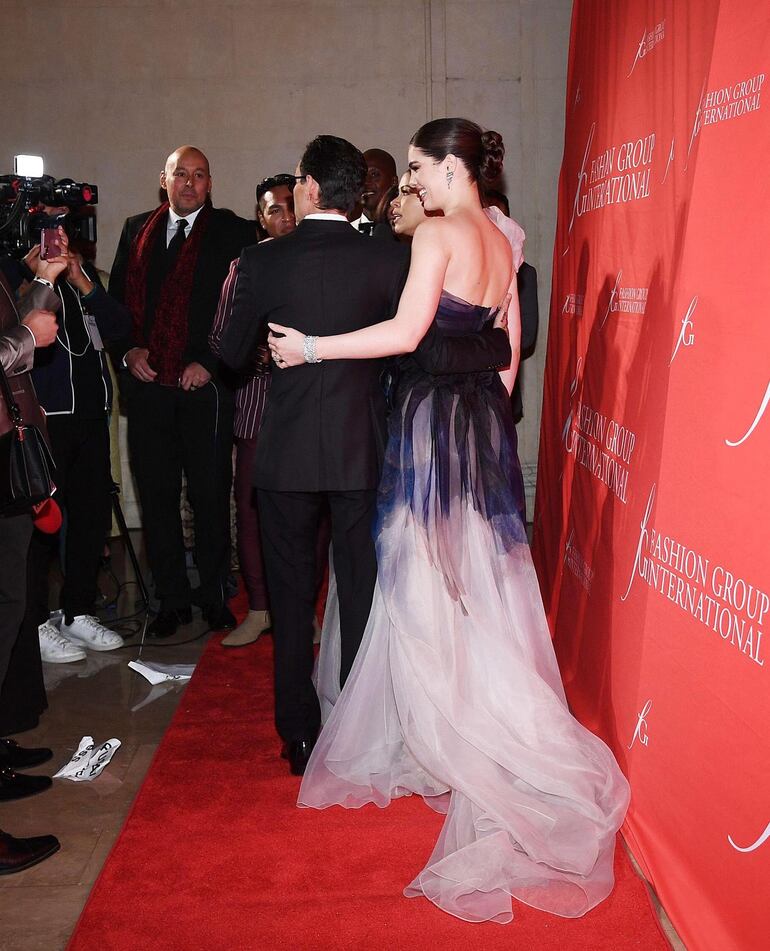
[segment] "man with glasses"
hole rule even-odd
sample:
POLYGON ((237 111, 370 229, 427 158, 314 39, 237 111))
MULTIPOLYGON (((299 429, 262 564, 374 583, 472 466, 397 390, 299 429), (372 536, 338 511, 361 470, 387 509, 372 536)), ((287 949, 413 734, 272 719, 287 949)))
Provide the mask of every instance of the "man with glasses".
MULTIPOLYGON (((257 439, 270 381, 268 352, 265 339, 257 350, 253 364, 242 372, 241 381, 236 392, 234 430, 236 444, 235 489, 237 543, 240 568, 249 601, 249 611, 243 622, 222 640, 223 647, 232 648, 242 647, 255 642, 270 625, 267 590, 264 575, 258 515, 252 480, 257 439)), ((257 185, 256 194, 258 222, 268 241, 291 233, 296 227, 293 193, 295 178, 289 172, 266 177, 257 185)), ((232 263, 223 287, 209 340, 214 355, 220 356, 219 344, 232 310, 238 258, 232 263)))
MULTIPOLYGON (((376 493, 386 439, 386 403, 380 383, 382 360, 317 361, 310 352, 308 364, 274 372, 257 448, 254 471, 274 632, 276 724, 292 774, 303 774, 320 727, 320 704, 313 685, 313 618, 316 598, 317 536, 320 515, 329 507, 341 637, 340 684, 350 672, 369 614, 377 569, 372 530, 376 493)), ((220 343, 224 362, 237 369, 252 359, 269 320, 296 327, 312 335, 343 333, 376 323, 395 314, 408 268, 406 249, 397 243, 377 245, 349 226, 348 218, 364 186, 368 167, 363 155, 345 139, 322 134, 308 144, 296 170, 294 196, 299 224, 294 234, 244 250, 237 265, 231 318, 220 343)), ((431 352, 437 372, 488 368, 499 363, 484 346, 483 358, 471 339, 445 337, 431 352)), ((501 335, 510 360, 508 335, 501 335)))

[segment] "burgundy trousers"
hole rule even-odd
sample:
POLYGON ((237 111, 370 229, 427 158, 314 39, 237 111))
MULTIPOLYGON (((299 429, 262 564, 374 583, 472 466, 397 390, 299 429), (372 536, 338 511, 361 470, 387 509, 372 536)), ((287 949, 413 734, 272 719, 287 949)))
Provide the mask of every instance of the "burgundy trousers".
POLYGON ((264 572, 259 524, 256 500, 256 492, 252 483, 257 438, 236 437, 235 491, 236 511, 237 545, 241 573, 246 587, 250 610, 261 611, 269 609, 264 572))

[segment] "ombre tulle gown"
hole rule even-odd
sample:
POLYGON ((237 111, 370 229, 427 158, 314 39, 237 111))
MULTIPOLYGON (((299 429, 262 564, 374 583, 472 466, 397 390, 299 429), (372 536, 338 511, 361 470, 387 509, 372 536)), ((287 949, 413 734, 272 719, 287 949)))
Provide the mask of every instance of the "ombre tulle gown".
MULTIPOLYGON (((407 896, 425 896, 442 909, 464 920, 508 922, 513 918, 512 898, 565 917, 581 916, 612 891, 615 835, 626 813, 629 788, 608 747, 576 721, 568 710, 522 521, 522 490, 508 393, 495 372, 431 376, 406 357, 390 424, 385 466, 379 492, 377 533, 378 579, 369 620, 355 664, 342 693, 338 694, 339 647, 333 588, 327 610, 317 681, 325 722, 300 788, 300 807, 386 805, 395 798, 416 793, 447 817, 428 863, 405 890, 407 896)), ((442 291, 435 320, 440 333, 461 334, 479 330, 493 314, 442 291)))

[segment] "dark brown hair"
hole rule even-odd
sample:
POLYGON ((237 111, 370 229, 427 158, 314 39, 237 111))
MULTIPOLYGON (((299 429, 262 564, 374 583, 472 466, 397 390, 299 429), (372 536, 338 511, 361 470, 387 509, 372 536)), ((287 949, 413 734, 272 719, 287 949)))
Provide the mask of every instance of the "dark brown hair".
POLYGON ((501 135, 494 131, 483 132, 480 126, 469 120, 461 118, 444 118, 430 121, 422 126, 411 139, 411 144, 435 160, 440 162, 449 154, 455 155, 467 169, 472 180, 476 182, 480 181, 491 182, 498 178, 502 171, 505 149, 501 135))

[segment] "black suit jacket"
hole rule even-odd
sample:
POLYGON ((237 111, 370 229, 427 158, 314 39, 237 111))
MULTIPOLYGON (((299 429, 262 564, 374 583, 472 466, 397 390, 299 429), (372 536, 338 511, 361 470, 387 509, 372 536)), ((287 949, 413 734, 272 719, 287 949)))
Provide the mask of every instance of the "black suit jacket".
MULTIPOLYGON (((530 357, 534 352, 537 336, 539 321, 539 314, 537 286, 537 273, 535 268, 525 262, 520 265, 517 275, 521 327, 520 362, 530 357)), ((523 408, 519 375, 517 377, 512 394, 512 410, 515 423, 523 417, 523 408)))
MULTIPOLYGON (((231 261, 240 255, 243 248, 257 242, 253 223, 239 217, 227 209, 213 209, 208 226, 202 240, 192 288, 188 319, 188 338, 183 358, 185 363, 198 362, 216 376, 219 362, 208 347, 208 337, 215 314, 222 285, 228 273, 231 261)), ((109 293, 125 305, 127 273, 131 243, 152 211, 128 218, 124 225, 110 276, 109 293)), ((113 349, 113 356, 120 361, 128 350, 138 344, 130 336, 113 349)))
MULTIPOLYGON (((408 270, 409 252, 404 246, 373 241, 339 220, 304 220, 291 235, 247 249, 240 258, 232 313, 219 344, 224 361, 235 369, 248 365, 267 321, 290 326, 308 334, 329 335, 350 332, 386 319, 395 314, 408 270)), ((272 381, 258 442, 254 481, 259 488, 277 491, 351 491, 377 488, 385 442, 385 402, 379 380, 382 360, 336 360, 279 370, 272 367, 272 381)), ((460 372, 490 368, 511 359, 506 333, 495 330, 468 338, 443 339, 431 329, 418 349, 419 361, 429 372, 460 372)))

